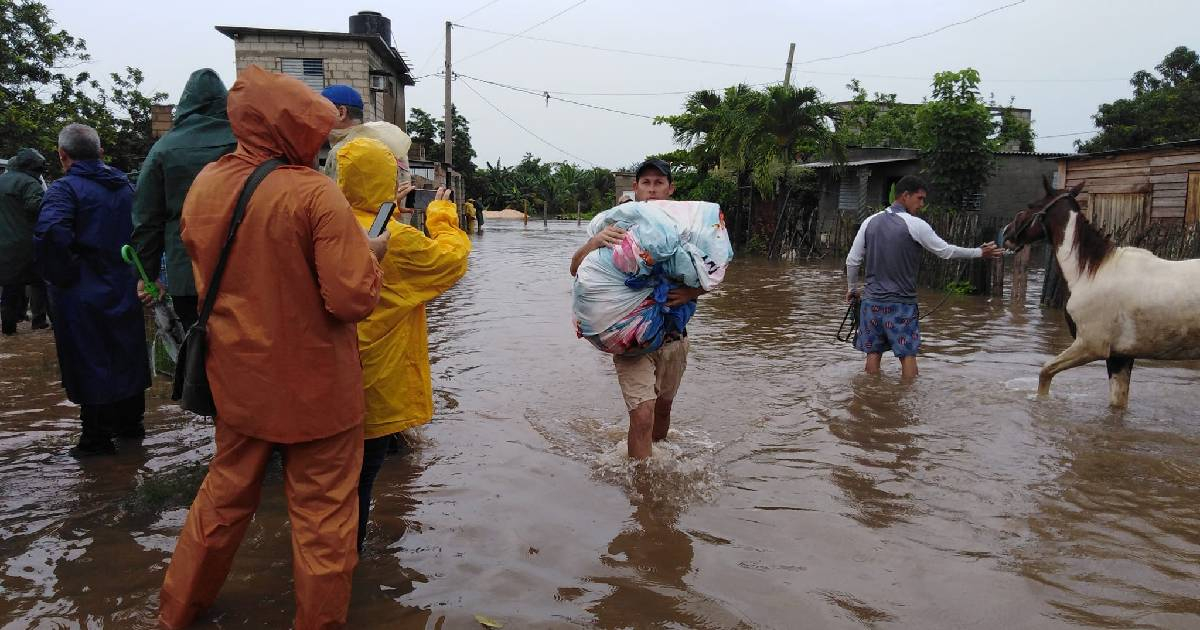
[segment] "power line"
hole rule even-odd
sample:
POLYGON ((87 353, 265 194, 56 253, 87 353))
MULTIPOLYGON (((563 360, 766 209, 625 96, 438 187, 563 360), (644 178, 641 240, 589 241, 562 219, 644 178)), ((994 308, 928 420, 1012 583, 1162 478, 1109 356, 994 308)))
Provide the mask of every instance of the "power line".
POLYGON ((462 84, 478 96, 482 100, 498 113, 507 119, 515 125, 536 139, 567 156, 586 163, 594 167, 599 166, 595 163, 575 155, 557 146, 541 137, 514 119, 485 97, 472 86, 468 80, 462 84))
MULTIPOLYGON (((698 88, 689 90, 668 92, 574 92, 549 90, 547 93, 572 96, 653 96, 684 95, 691 94, 702 91, 719 91, 725 89, 725 86, 720 88, 698 88)), ((780 81, 773 81, 764 83, 748 84, 748 87, 761 87, 778 84, 780 81)))
MULTIPOLYGON (((429 53, 422 63, 422 67, 426 66, 439 49, 443 48, 445 41, 444 33, 439 42, 429 53)), ((415 76, 414 81, 421 78, 424 78, 437 73, 429 73, 416 78, 415 76)))
MULTIPOLYGON (((508 33, 457 24, 460 28, 499 35, 508 37, 496 45, 518 38, 602 51, 704 64, 757 69, 779 70, 782 66, 770 66, 716 61, 606 47, 567 41, 529 36, 524 34, 532 29, 527 29, 518 33, 508 33)), ((977 20, 988 15, 1023 3, 1028 0, 1018 0, 1009 4, 994 8, 957 22, 950 23, 929 31, 905 38, 864 49, 832 56, 816 58, 799 62, 794 65, 804 65, 821 61, 829 61, 862 54, 927 37, 948 29, 977 20)), ((927 80, 927 76, 920 79, 927 80)))
MULTIPOLYGON (((532 30, 547 23, 585 3, 588 0, 579 0, 579 1, 563 10, 507 38, 455 61, 455 63, 460 63, 484 53, 510 41, 515 38, 519 37, 532 30)), ((454 25, 463 28, 470 28, 456 24, 454 25)))
MULTIPOLYGON (((783 67, 726 62, 599 46, 583 43, 510 33, 481 28, 455 24, 459 28, 485 33, 585 49, 702 64, 778 71, 783 67)), ((932 74, 924 76, 876 74, 848 71, 830 71, 795 69, 797 73, 831 76, 876 78, 921 81, 931 81, 932 74)), ((1034 82, 1077 83, 1126 81, 1128 78, 1028 78, 996 79, 985 79, 983 83, 1012 83, 1034 82)), ((823 60, 838 59, 859 54, 880 48, 927 36, 1013 5, 1010 4, 953 24, 902 40, 868 49, 835 56, 800 62, 805 64, 823 60)), ((687 94, 691 91, 669 92, 581 92, 549 91, 553 94, 583 96, 650 96, 687 94)), ((774 83, 755 84, 760 86, 774 83)))
POLYGON ((1036 136, 1037 139, 1041 139, 1063 137, 1083 135, 1094 134, 1099 133, 1099 130, 1090 130, 1092 131, 1075 132, 1071 133, 1067 133, 1048 135, 1040 135, 1036 136))
POLYGON ((491 0, 491 1, 471 11, 465 15, 453 20, 454 22, 458 22, 466 19, 495 4, 501 0, 491 0))
POLYGON ((543 99, 560 101, 588 108, 606 111, 625 115, 633 117, 643 118, 653 120, 655 116, 648 115, 620 110, 562 98, 551 96, 549 92, 541 91, 541 92, 529 89, 497 82, 459 73, 454 73, 454 76, 476 81, 532 95, 543 99))
POLYGON ((1026 0, 1018 0, 1008 4, 1000 6, 978 14, 966 19, 951 23, 923 33, 864 49, 833 56, 815 58, 797 63, 798 66, 816 62, 834 60, 854 56, 897 45, 918 39, 924 38, 948 29, 974 21, 988 15, 1026 2, 1026 0))
POLYGON ((454 25, 464 29, 498 35, 508 35, 509 39, 518 38, 580 48, 640 56, 714 65, 733 67, 775 70, 781 70, 783 66, 769 66, 742 64, 684 57, 647 52, 598 46, 576 42, 565 41, 524 35, 525 30, 520 33, 508 33, 456 24, 454 25))

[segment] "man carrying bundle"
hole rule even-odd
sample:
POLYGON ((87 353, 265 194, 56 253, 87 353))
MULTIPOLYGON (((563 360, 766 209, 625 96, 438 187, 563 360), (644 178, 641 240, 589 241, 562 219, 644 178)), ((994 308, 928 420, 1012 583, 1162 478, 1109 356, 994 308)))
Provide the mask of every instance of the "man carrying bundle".
MULTIPOLYGON (((635 356, 613 355, 614 365, 629 415, 628 454, 633 459, 646 459, 652 454, 652 442, 665 439, 668 433, 673 402, 685 371, 689 346, 686 328, 666 332, 661 346, 652 352, 635 356)), ((634 187, 635 201, 670 200, 675 190, 669 165, 660 159, 649 159, 638 166, 634 187)), ((570 270, 575 277, 585 258, 596 249, 619 246, 627 232, 616 225, 610 225, 597 233, 578 249, 572 258, 570 270)), ((704 289, 684 286, 669 289, 665 305, 671 308, 683 306, 705 293, 704 289)))

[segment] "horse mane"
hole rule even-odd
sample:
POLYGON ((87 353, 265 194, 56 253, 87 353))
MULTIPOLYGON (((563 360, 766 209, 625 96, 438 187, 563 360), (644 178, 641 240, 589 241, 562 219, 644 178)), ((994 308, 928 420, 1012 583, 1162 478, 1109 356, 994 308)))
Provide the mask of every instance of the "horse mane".
POLYGON ((1074 198, 1069 198, 1074 208, 1076 216, 1074 231, 1073 249, 1077 252, 1079 271, 1081 275, 1094 276, 1096 271, 1100 266, 1116 248, 1116 244, 1092 224, 1082 212, 1074 198))

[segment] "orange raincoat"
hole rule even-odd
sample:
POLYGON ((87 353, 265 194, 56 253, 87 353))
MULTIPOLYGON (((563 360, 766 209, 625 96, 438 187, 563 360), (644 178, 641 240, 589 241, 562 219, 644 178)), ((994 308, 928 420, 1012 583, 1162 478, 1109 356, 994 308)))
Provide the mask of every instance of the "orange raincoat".
MULTIPOLYGON (((369 317, 358 324, 358 338, 362 359, 366 404, 365 439, 380 437, 427 423, 432 419, 433 408, 425 309, 425 304, 453 286, 466 273, 471 244, 469 237, 458 226, 455 205, 448 201, 435 201, 428 205, 426 223, 430 238, 411 226, 395 221, 389 224, 389 249, 382 262, 384 278, 379 304, 369 317)), ((395 199, 396 181, 396 160, 382 142, 368 138, 355 138, 340 146, 329 160, 336 160, 337 183, 353 207, 355 216, 364 228, 371 226, 381 202, 395 199)))
POLYGON ((357 483, 362 457, 363 385, 354 324, 375 309, 383 276, 344 196, 328 178, 309 167, 335 121, 335 107, 300 81, 251 66, 243 71, 227 97, 229 118, 238 143, 236 151, 203 168, 191 188, 182 210, 182 237, 192 261, 199 296, 204 296, 226 234, 237 196, 254 166, 276 155, 290 163, 267 175, 249 202, 208 324, 209 342, 207 369, 216 405, 216 452, 179 538, 160 596, 160 625, 172 628, 185 626, 214 601, 258 502, 262 478, 273 447, 282 444, 285 484, 292 528, 297 629, 339 627, 345 623, 353 568, 356 563, 357 483))

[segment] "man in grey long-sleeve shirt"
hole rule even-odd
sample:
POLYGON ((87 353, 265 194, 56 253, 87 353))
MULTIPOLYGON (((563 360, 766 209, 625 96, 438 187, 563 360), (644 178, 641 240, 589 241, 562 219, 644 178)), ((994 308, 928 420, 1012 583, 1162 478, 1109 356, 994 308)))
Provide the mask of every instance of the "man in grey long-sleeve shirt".
POLYGON ((918 375, 916 359, 920 344, 916 286, 922 248, 944 259, 961 258, 1000 257, 1004 252, 990 241, 979 248, 964 248, 945 243, 927 223, 915 215, 924 205, 928 187, 916 176, 906 176, 895 185, 895 201, 890 207, 866 219, 861 225, 846 260, 848 284, 847 301, 852 301, 857 292, 861 266, 866 257, 866 284, 862 300, 856 349, 867 353, 865 372, 879 374, 882 353, 890 348, 900 361, 904 379, 918 375))

